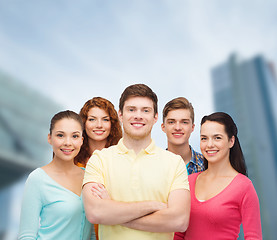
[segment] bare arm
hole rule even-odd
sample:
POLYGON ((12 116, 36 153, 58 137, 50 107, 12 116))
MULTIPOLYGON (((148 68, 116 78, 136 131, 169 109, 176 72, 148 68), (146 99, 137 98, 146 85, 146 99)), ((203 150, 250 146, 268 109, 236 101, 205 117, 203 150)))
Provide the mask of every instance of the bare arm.
POLYGON ((187 229, 189 221, 190 211, 190 191, 183 189, 178 189, 172 191, 169 196, 168 203, 168 208, 157 211, 149 215, 145 216, 139 218, 124 224, 122 224, 123 226, 139 230, 153 232, 183 232, 187 229))
POLYGON ((109 199, 102 199, 93 194, 91 189, 98 186, 98 183, 86 183, 83 188, 83 198, 85 210, 87 218, 91 223, 96 224, 102 224, 109 225, 122 224, 133 220, 162 209, 167 206, 163 203, 154 201, 132 202, 129 203, 116 201, 109 199))

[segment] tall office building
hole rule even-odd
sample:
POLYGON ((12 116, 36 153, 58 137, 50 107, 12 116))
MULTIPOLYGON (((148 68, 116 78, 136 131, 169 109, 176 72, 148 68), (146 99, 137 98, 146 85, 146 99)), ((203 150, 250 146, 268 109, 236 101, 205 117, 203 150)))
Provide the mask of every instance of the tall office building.
POLYGON ((257 192, 260 202, 262 222, 263 234, 264 239, 275 239, 277 235, 277 230, 276 226, 277 218, 277 210, 276 206, 277 198, 277 105, 277 83, 274 71, 273 65, 266 62, 262 56, 258 56, 248 60, 241 60, 235 55, 231 55, 227 62, 219 66, 215 67, 212 71, 212 82, 214 93, 214 102, 215 110, 229 113, 234 118, 239 130, 239 137, 245 157, 249 176, 253 183, 257 192))
MULTIPOLYGON (((0 214, 0 240, 5 239, 9 226, 13 220, 11 210, 20 208, 13 205, 13 184, 27 176, 32 170, 49 162, 51 158, 51 148, 47 142, 47 135, 49 131, 49 126, 50 120, 54 113, 61 109, 57 104, 33 90, 29 87, 9 76, 0 72, 0 214)), ((19 212, 13 215, 19 216, 19 212)), ((18 228, 13 230, 17 232, 18 228)))

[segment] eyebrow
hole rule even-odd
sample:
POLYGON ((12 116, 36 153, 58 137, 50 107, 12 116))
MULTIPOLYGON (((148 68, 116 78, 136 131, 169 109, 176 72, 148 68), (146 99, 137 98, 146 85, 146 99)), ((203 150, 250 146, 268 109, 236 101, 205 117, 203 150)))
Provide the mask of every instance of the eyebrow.
MULTIPOLYGON (((97 117, 92 115, 88 115, 88 117, 90 117, 97 118, 97 117)), ((109 115, 105 115, 107 116, 101 117, 104 118, 109 118, 109 115)))
MULTIPOLYGON (((66 133, 63 131, 59 130, 54 133, 66 133)), ((81 133, 81 131, 74 131, 73 134, 76 133, 81 133)))
MULTIPOLYGON (((211 136, 215 137, 218 136, 223 136, 223 134, 215 134, 211 136)), ((206 136, 208 135, 202 134, 199 135, 202 136, 206 136)))
MULTIPOLYGON (((167 121, 173 121, 171 120, 175 121, 178 119, 172 118, 168 118, 167 121)), ((189 118, 187 119, 182 119, 179 121, 185 121, 183 120, 188 121, 191 119, 189 118)))
POLYGON ((126 106, 126 108, 130 108, 141 109, 139 108, 144 109, 151 109, 152 111, 153 107, 149 107, 145 106, 146 107, 140 107, 129 105, 130 106, 126 106))

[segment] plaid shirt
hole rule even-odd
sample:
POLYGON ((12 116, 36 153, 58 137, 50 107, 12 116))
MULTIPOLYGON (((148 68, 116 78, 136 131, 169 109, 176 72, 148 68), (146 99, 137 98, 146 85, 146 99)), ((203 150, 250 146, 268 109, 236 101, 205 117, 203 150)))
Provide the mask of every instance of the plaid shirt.
POLYGON ((192 174, 193 173, 201 172, 201 171, 205 170, 204 167, 204 159, 203 155, 193 150, 193 149, 190 145, 191 153, 192 151, 192 156, 190 161, 187 165, 187 169, 188 175, 192 174))

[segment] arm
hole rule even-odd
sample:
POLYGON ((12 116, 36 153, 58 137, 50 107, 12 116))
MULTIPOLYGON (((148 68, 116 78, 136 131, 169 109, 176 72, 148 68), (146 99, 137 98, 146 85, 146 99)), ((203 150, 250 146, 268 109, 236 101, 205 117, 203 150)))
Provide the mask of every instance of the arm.
POLYGON ((91 223, 98 224, 112 225, 125 223, 154 212, 162 209, 166 207, 164 203, 152 201, 133 202, 129 202, 131 203, 115 201, 110 199, 102 199, 96 196, 92 193, 91 189, 98 186, 98 183, 91 183, 91 182, 84 185, 83 190, 83 198, 85 210, 87 218, 91 223))
POLYGON ((182 232, 186 231, 189 222, 190 210, 190 191, 183 189, 177 189, 170 192, 168 200, 168 208, 157 211, 149 215, 134 220, 122 225, 129 228, 146 231, 153 232, 182 232))
POLYGON ((253 240, 253 239, 258 240, 262 239, 261 219, 260 214, 259 200, 253 185, 252 182, 247 189, 242 201, 241 210, 243 228, 244 232, 244 236, 246 240, 250 239, 253 240))
POLYGON ((21 209, 20 223, 19 230, 19 234, 18 239, 21 240, 26 239, 30 240, 33 239, 37 239, 37 234, 39 227, 39 221, 42 204, 39 188, 40 189, 38 178, 34 175, 34 171, 33 173, 31 173, 26 182, 24 191, 23 195, 23 199, 21 209))

